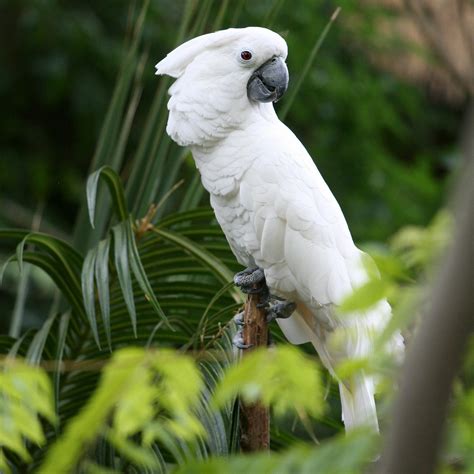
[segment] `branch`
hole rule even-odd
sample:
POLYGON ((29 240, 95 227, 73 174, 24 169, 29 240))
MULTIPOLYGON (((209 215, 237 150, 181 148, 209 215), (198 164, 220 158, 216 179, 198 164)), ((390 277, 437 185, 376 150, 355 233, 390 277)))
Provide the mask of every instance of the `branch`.
POLYGON ((410 0, 404 0, 405 5, 419 29, 430 46, 444 68, 455 82, 465 91, 470 94, 474 93, 473 87, 473 82, 470 76, 465 77, 458 69, 453 59, 452 52, 447 48, 445 43, 446 39, 440 31, 440 26, 437 20, 440 14, 437 10, 433 9, 433 18, 430 19, 423 9, 423 4, 418 1, 410 0))
MULTIPOLYGON (((259 403, 253 404, 245 404, 241 402, 240 407, 240 445, 242 452, 252 452, 265 450, 269 450, 270 440, 269 430, 270 422, 269 410, 259 403)), ((259 347, 267 347, 268 343, 268 324, 266 320, 266 314, 263 308, 257 308, 260 301, 260 294, 249 294, 244 309, 244 321, 243 334, 244 344, 251 346, 249 349, 244 350, 244 355, 259 347)), ((261 286, 266 285, 264 281, 261 286)))

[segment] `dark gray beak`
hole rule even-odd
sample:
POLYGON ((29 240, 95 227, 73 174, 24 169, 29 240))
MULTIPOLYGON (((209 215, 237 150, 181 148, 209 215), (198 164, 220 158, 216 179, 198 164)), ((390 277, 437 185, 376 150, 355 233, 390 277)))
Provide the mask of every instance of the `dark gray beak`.
POLYGON ((279 100, 286 91, 288 86, 289 76, 287 66, 282 58, 274 56, 253 72, 247 84, 247 94, 250 100, 262 102, 275 102, 279 100))

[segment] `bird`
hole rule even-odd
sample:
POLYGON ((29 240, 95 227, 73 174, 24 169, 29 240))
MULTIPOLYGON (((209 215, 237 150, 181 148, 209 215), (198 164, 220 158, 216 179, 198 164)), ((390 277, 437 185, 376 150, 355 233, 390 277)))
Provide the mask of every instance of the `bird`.
MULTIPOLYGON (((347 432, 362 426, 378 432, 379 428, 374 395, 374 377, 361 370, 340 381, 335 368, 342 362, 367 357, 373 348, 375 338, 386 326, 391 316, 391 307, 385 299, 368 309, 341 315, 338 308, 342 301, 369 280, 371 259, 355 245, 341 208, 300 140, 277 116, 274 105, 286 92, 289 82, 286 41, 277 33, 260 26, 220 30, 191 39, 177 47, 156 65, 156 74, 175 78, 169 90, 167 134, 179 145, 190 149, 216 217, 238 262, 247 268, 235 276, 235 282, 245 289, 264 278, 271 295, 279 300, 280 310, 276 320, 288 341, 293 344, 312 343, 322 363, 339 383, 342 417, 347 432)), ((401 334, 395 334, 389 343, 389 350, 399 354, 404 349, 401 334)))

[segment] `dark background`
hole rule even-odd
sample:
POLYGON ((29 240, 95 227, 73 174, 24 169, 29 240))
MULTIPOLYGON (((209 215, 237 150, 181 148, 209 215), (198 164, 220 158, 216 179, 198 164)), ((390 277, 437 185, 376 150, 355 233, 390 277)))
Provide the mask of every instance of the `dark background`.
MULTIPOLYGON (((0 186, 1 192, 0 225, 31 226, 31 214, 44 204, 43 225, 68 235, 73 225, 97 138, 124 50, 124 36, 127 30, 128 1, 22 1, 2 0, 0 20, 0 93, 2 108, 0 116, 0 186)), ((370 60, 370 45, 355 41, 346 24, 351 13, 350 4, 341 14, 325 42, 291 109, 286 121, 307 147, 344 210, 356 241, 384 239, 404 224, 427 224, 444 199, 448 175, 459 159, 457 143, 464 101, 449 105, 424 87, 411 85, 376 67, 370 60)), ((301 69, 313 44, 334 8, 331 2, 299 1, 296 6, 287 1, 274 20, 272 28, 285 34, 289 45, 289 69, 293 79, 301 69)), ((147 104, 156 86, 153 65, 173 47, 171 42, 185 2, 153 1, 147 21, 145 37, 149 53, 142 104, 147 104)), ((271 11, 272 2, 244 2, 238 26, 257 24, 271 11)), ((366 14, 368 37, 376 42, 366 14)), ((144 118, 138 110, 138 122, 144 118)))

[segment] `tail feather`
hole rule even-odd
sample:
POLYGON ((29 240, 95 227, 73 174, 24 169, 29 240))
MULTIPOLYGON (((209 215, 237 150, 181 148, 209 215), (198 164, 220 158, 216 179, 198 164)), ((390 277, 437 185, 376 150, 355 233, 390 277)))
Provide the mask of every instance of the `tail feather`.
POLYGON ((374 384, 372 379, 359 375, 344 383, 339 383, 340 394, 342 409, 342 418, 347 432, 358 427, 365 426, 370 428, 377 432, 379 431, 378 421, 374 396, 374 384))
MULTIPOLYGON (((375 432, 379 432, 379 428, 374 394, 375 392, 375 385, 373 379, 362 374, 359 374, 352 377, 348 380, 340 381, 339 386, 343 419, 346 432, 361 426, 366 426, 372 428, 375 432)), ((337 378, 336 374, 334 371, 331 356, 322 340, 313 333, 311 341, 317 352, 322 362, 332 375, 337 378)))
MULTIPOLYGON (((346 431, 362 426, 370 427, 375 432, 379 431, 374 393, 375 389, 374 379, 362 372, 358 372, 347 379, 341 380, 337 375, 335 369, 340 362, 368 356, 373 348, 373 340, 377 333, 382 331, 390 317, 390 307, 386 301, 381 301, 376 307, 369 311, 353 314, 352 318, 346 317, 344 321, 345 325, 341 325, 332 331, 327 332, 318 324, 318 320, 306 306, 299 302, 297 311, 287 320, 277 320, 286 337, 294 344, 299 344, 309 340, 315 348, 322 363, 338 381, 342 408, 342 415, 346 431)), ((396 332, 387 345, 387 352, 391 353, 398 359, 402 359, 404 346, 402 336, 396 332)))

